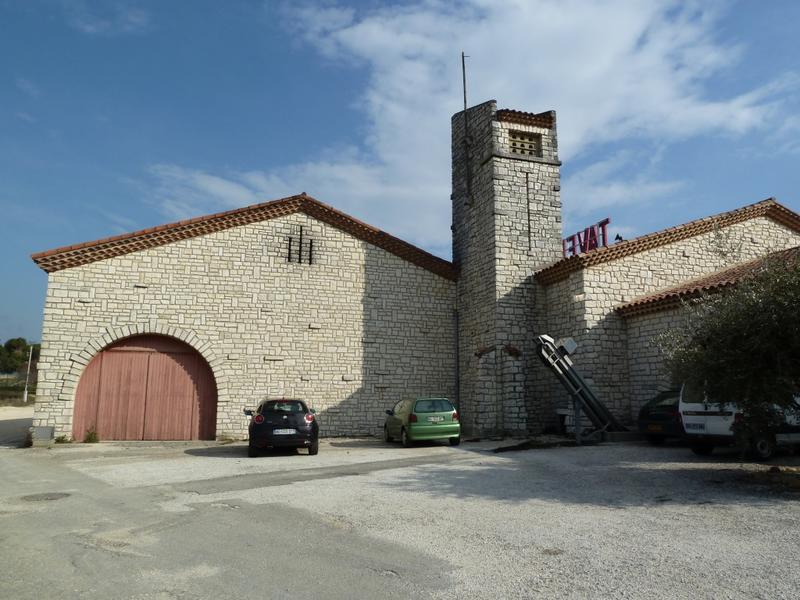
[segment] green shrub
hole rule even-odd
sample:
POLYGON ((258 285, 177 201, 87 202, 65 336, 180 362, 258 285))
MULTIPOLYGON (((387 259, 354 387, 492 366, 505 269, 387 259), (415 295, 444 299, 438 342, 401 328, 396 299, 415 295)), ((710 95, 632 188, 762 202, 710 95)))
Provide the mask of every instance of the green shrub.
POLYGON ((93 425, 92 427, 87 430, 83 440, 84 443, 95 443, 99 442, 99 437, 93 425))
POLYGON ((791 249, 775 256, 743 278, 734 286, 727 286, 723 293, 709 294, 686 305, 684 326, 672 329, 661 336, 659 341, 666 356, 668 366, 676 383, 686 382, 698 389, 703 389, 712 403, 734 402, 741 417, 734 432, 746 438, 775 425, 776 415, 775 406, 794 411, 793 397, 800 394, 800 303, 800 253, 791 249))

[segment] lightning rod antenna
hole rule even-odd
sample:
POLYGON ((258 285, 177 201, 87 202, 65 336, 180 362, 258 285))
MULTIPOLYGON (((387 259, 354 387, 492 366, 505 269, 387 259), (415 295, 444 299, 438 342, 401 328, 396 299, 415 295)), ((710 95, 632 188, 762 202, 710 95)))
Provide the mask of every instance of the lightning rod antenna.
POLYGON ((470 147, 471 141, 469 129, 469 123, 467 111, 467 95, 466 72, 465 59, 469 57, 462 50, 461 54, 462 74, 463 97, 464 109, 463 113, 464 117, 464 135, 463 139, 465 164, 466 168, 466 178, 467 196, 465 204, 471 207, 472 203, 472 181, 471 164, 470 147))

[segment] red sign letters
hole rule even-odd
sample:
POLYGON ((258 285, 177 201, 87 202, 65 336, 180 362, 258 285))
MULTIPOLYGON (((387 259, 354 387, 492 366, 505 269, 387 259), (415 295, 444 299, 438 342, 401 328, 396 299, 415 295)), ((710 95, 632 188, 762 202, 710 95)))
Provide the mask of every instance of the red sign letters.
POLYGON ((607 227, 610 222, 610 218, 605 218, 599 222, 562 240, 563 252, 564 257, 574 256, 597 248, 601 246, 604 247, 608 245, 607 227))

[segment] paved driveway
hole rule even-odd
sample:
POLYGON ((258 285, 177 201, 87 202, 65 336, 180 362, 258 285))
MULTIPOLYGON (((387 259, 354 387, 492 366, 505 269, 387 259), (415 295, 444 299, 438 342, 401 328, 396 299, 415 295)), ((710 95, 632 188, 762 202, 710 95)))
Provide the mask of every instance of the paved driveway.
POLYGON ((796 598, 800 575, 796 567, 800 513, 797 497, 753 483, 748 477, 757 466, 740 464, 734 453, 699 460, 682 447, 653 448, 635 443, 492 454, 495 444, 431 445, 409 449, 364 440, 328 440, 316 457, 285 452, 248 460, 243 444, 112 444, 59 446, 53 449, 0 449, 0 534, 4 569, 0 572, 0 597, 17 598, 408 598, 796 598))

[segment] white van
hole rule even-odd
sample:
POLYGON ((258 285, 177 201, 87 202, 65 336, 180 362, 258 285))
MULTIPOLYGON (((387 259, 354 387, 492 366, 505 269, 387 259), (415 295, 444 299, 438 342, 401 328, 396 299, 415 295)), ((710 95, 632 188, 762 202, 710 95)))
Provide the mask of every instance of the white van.
MULTIPOLYGON (((737 416, 736 405, 732 403, 721 404, 709 402, 702 392, 684 384, 681 389, 679 403, 679 410, 687 440, 692 451, 699 455, 710 455, 715 446, 731 446, 737 443, 732 428, 737 416)), ((777 428, 756 436, 750 440, 749 449, 758 460, 767 460, 773 456, 778 445, 800 445, 800 397, 794 397, 799 410, 787 411, 774 407, 782 416, 781 424, 777 428)))

